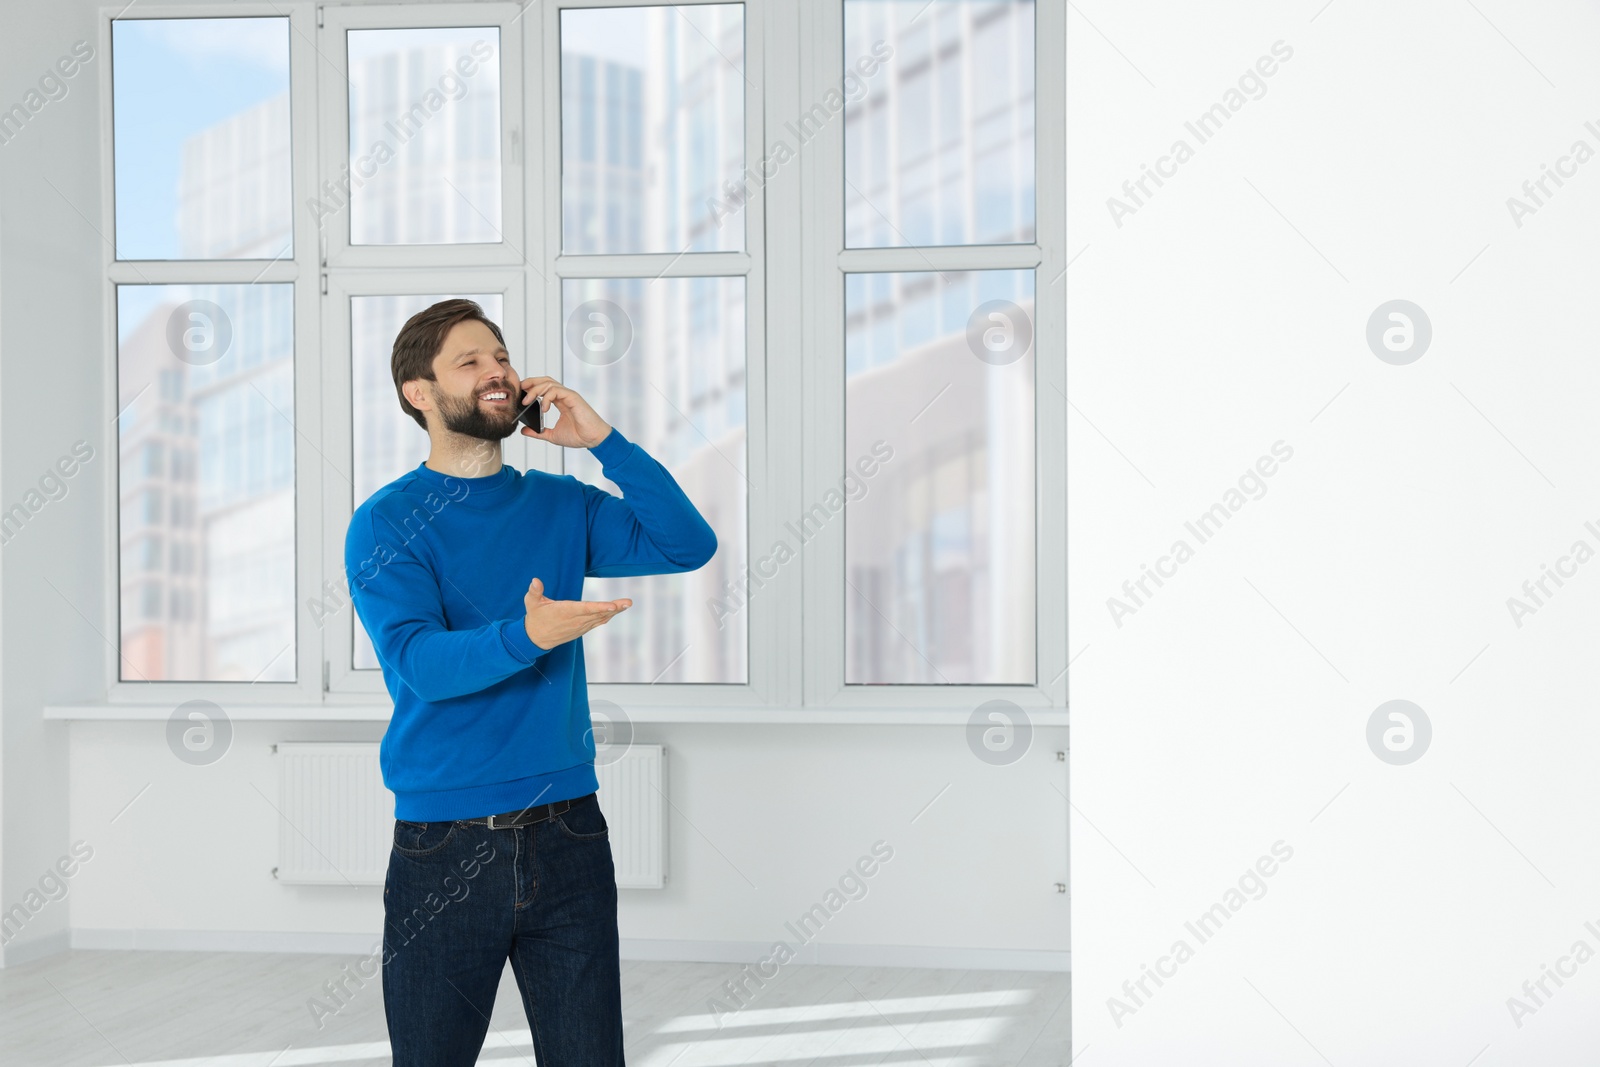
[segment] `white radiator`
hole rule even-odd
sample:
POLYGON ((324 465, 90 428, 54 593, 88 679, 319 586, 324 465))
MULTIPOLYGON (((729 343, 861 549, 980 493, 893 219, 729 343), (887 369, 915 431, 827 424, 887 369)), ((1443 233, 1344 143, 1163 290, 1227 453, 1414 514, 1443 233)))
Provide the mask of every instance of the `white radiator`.
POLYGON ((618 746, 596 744, 596 772, 599 785, 598 795, 608 826, 618 888, 664 888, 666 881, 666 792, 664 746, 645 744, 618 746))
MULTIPOLYGON (((383 885, 393 834, 393 796, 383 785, 378 760, 378 743, 284 742, 275 746, 279 761, 279 864, 273 874, 287 884, 335 885, 383 885)), ((598 796, 607 821, 619 888, 663 888, 666 881, 666 822, 664 745, 633 744, 620 749, 598 744, 595 769, 599 785, 598 796)))
POLYGON ((292 884, 384 884, 393 831, 393 795, 382 785, 377 743, 288 743, 275 745, 279 763, 279 865, 274 874, 280 881, 292 884))

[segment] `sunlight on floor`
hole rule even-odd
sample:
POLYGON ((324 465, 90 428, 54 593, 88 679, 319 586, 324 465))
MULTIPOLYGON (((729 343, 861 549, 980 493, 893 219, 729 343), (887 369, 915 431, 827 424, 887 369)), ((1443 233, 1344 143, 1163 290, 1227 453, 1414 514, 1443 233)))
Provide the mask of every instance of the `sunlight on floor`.
MULTIPOLYGON (((998 990, 998 991, 887 998, 874 1000, 764 1009, 750 1008, 721 1015, 721 1029, 733 1026, 768 1026, 833 1019, 867 1018, 892 1012, 925 1012, 933 1010, 972 1009, 1025 1004, 1033 998, 1032 992, 1027 990, 998 990)), ((656 1033, 669 1033, 718 1027, 716 1015, 705 1014, 678 1017, 656 1029, 656 1033)))
POLYGON ((906 1048, 914 1048, 931 1067, 959 1067, 977 1062, 959 1054, 970 1049, 975 1055, 1002 1041, 1012 1014, 1003 1008, 1026 1005, 1035 996, 1029 989, 996 991, 907 997, 731 1012, 718 1017, 710 1014, 681 1016, 658 1027, 656 1035, 682 1035, 677 1039, 655 1044, 638 1058, 639 1067, 730 1067, 757 1062, 809 1062, 821 1056, 871 1056, 876 1063, 885 1055, 906 1048))

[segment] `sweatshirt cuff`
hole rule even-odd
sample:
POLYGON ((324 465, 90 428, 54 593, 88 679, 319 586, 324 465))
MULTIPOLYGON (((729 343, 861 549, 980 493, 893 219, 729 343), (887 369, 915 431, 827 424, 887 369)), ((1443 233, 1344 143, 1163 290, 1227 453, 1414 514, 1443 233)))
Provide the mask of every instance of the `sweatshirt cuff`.
POLYGON ((509 654, 525 666, 532 665, 535 660, 550 650, 541 648, 533 643, 527 633, 523 617, 518 617, 503 621, 499 626, 503 643, 509 654))
POLYGON ((589 449, 592 455, 599 460, 603 468, 614 467, 627 459, 632 453, 634 446, 617 427, 613 426, 605 438, 599 443, 589 449))

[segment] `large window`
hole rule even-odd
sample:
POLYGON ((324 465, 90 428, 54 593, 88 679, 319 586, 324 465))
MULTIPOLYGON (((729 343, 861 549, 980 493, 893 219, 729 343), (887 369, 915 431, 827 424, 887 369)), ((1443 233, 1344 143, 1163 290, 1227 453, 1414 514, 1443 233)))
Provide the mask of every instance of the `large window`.
POLYGON ((1041 5, 1055 26, 1053 5, 1012 0, 841 0, 837 26, 847 90, 841 147, 821 157, 813 209, 820 222, 813 299, 839 331, 813 347, 819 399, 843 407, 842 433, 819 435, 819 461, 806 486, 826 514, 833 470, 854 473, 842 496, 842 546, 806 593, 809 699, 820 704, 973 704, 992 695, 1024 703, 1065 696, 1064 521, 1052 504, 1064 490, 1064 378, 1059 335, 1040 330, 1041 308, 1059 314, 1060 289, 1039 297, 1058 275, 1040 279, 1044 232, 1054 235, 1064 193, 1058 180, 1039 197, 1036 134, 1041 5))
POLYGON ((120 596, 118 679, 124 682, 293 682, 297 676, 295 585, 295 310, 292 284, 263 280, 257 263, 235 283, 220 283, 219 260, 279 260, 293 255, 290 189, 289 18, 118 20, 112 24, 115 254, 119 261, 182 261, 125 269, 115 290, 120 596), (159 266, 186 282, 155 284, 159 266))
MULTIPOLYGON (((442 298, 470 296, 503 328, 517 374, 557 376, 670 470, 718 534, 718 555, 693 574, 585 581, 585 598, 632 597, 636 607, 583 639, 589 682, 613 702, 693 707, 972 706, 997 696, 1037 706, 1065 703, 1064 196, 1060 181, 1064 128, 1062 0, 753 0, 665 5, 549 0, 543 3, 235 4, 108 12, 110 147, 105 202, 115 221, 107 266, 119 443, 114 699, 187 699, 198 684, 233 702, 365 703, 385 698, 374 649, 350 606, 341 548, 353 509, 427 458, 428 436, 399 408, 389 367, 393 337, 408 316, 442 298)), ((510 436, 505 463, 576 477, 618 494, 590 454, 510 436)))
MULTIPOLYGON (((672 472, 716 532, 720 550, 707 566, 689 575, 585 581, 586 599, 634 598, 636 607, 585 638, 587 673, 592 683, 748 683, 747 614, 716 616, 704 607, 745 570, 748 496, 747 369, 752 349, 746 305, 761 283, 747 254, 732 263, 707 258, 705 252, 745 252, 748 214, 725 219, 710 209, 726 176, 745 167, 748 113, 745 6, 736 2, 688 6, 602 7, 558 10, 560 50, 560 302, 561 380, 577 389, 672 472), (659 263, 639 256, 665 255, 659 263)), ((565 449, 564 471, 615 493, 591 454, 565 449)))

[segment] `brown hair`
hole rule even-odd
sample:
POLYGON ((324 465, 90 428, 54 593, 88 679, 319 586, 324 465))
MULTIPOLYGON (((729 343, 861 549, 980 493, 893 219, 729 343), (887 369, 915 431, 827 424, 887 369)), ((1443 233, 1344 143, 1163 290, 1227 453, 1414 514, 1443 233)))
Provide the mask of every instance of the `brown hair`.
POLYGON ((424 413, 413 406, 405 396, 402 387, 405 382, 419 379, 437 382, 432 364, 450 330, 461 321, 475 320, 489 327, 501 345, 505 344, 500 328, 488 318, 479 304, 467 298, 455 298, 436 303, 409 318, 396 336, 392 352, 391 368, 401 408, 426 431, 427 425, 424 413))

